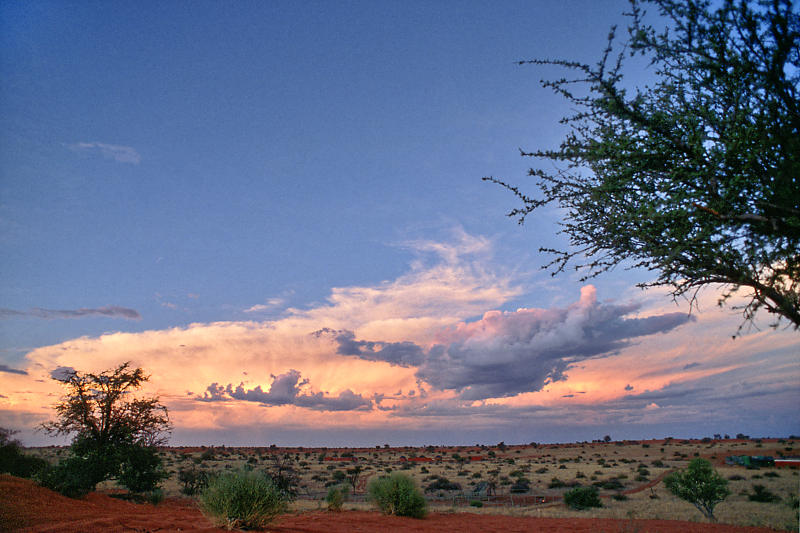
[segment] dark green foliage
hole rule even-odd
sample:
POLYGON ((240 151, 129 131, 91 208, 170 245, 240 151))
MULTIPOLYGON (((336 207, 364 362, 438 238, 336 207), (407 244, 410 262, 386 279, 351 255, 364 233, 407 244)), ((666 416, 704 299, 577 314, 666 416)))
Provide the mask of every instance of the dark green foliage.
POLYGON ((202 452, 200 457, 201 461, 211 460, 215 459, 215 452, 212 448, 208 448, 210 449, 207 449, 202 452))
POLYGON ((759 484, 755 484, 751 486, 753 491, 748 497, 749 501, 768 503, 778 502, 782 499, 764 487, 764 486, 759 484))
POLYGON ((470 506, 473 507, 479 508, 483 506, 483 502, 479 500, 471 500, 469 503, 470 506))
POLYGON ((343 503, 346 501, 349 493, 348 487, 344 485, 334 486, 330 487, 325 499, 327 504, 328 510, 337 512, 341 511, 343 503))
POLYGON ((618 478, 612 478, 607 480, 599 481, 593 483, 594 486, 607 490, 619 490, 624 488, 625 486, 618 478))
POLYGON ((369 499, 378 506, 381 511, 387 514, 417 518, 423 518, 427 513, 427 503, 423 495, 416 486, 412 478, 400 473, 394 473, 390 475, 372 479, 367 488, 369 499))
POLYGON ((155 447, 150 447, 133 445, 122 450, 117 478, 118 482, 132 492, 138 493, 153 492, 158 486, 160 482, 169 476, 162 466, 162 462, 155 447))
POLYGON ((193 465, 190 467, 181 469, 178 473, 178 479, 183 485, 182 492, 187 495, 192 496, 198 493, 208 486, 209 477, 207 470, 198 469, 193 465))
POLYGON ((27 455, 23 453, 19 442, 12 438, 15 432, 4 428, 0 428, 0 473, 7 473, 18 477, 29 478, 34 477, 36 473, 49 466, 47 462, 43 459, 27 455))
POLYGON ((67 388, 67 393, 55 407, 58 416, 56 421, 43 424, 44 429, 53 434, 74 434, 69 457, 51 470, 42 473, 40 479, 44 485, 70 496, 79 496, 93 490, 97 484, 108 479, 114 479, 133 492, 152 492, 166 475, 155 446, 165 440, 161 433, 169 430, 170 425, 166 408, 159 403, 157 398, 133 398, 128 394, 149 379, 140 368, 131 370, 127 362, 114 369, 96 374, 73 371, 56 379, 67 388))
POLYGON ((98 463, 80 456, 70 456, 51 467, 40 470, 35 478, 40 485, 72 498, 81 498, 93 490, 98 482, 97 480, 105 475, 105 471, 98 468, 98 463))
POLYGON ((567 491, 564 495, 564 501, 567 506, 576 510, 582 510, 594 507, 602 507, 597 490, 593 487, 577 487, 567 491))
POLYGON ((439 476, 425 488, 425 492, 433 492, 443 490, 448 491, 457 490, 461 490, 461 484, 449 481, 446 477, 439 476))
POLYGON ((517 480, 513 483, 509 489, 511 493, 527 493, 530 489, 530 481, 525 478, 517 478, 517 480))
POLYGON ((673 473, 664 478, 665 487, 673 494, 691 503, 709 519, 714 520, 713 510, 715 506, 726 498, 731 493, 727 486, 727 481, 715 471, 710 462, 701 458, 696 458, 691 461, 687 469, 673 473))
POLYGON ((615 28, 611 31, 607 49, 596 66, 565 60, 536 60, 519 63, 556 65, 576 73, 575 77, 542 82, 567 100, 576 113, 561 120, 571 129, 558 148, 521 153, 543 162, 528 173, 536 179, 540 194, 532 196, 494 177, 483 178, 510 189, 524 204, 508 214, 522 221, 535 210, 549 205, 562 209, 561 232, 569 238, 568 250, 540 249, 553 255, 553 275, 572 265, 588 279, 621 265, 646 269, 658 274, 655 280, 640 286, 668 286, 674 296, 692 295, 696 289, 709 284, 723 287, 720 305, 738 291, 748 299, 742 310, 746 322, 761 309, 795 326, 800 327, 800 71, 800 13, 790 0, 702 2, 683 0, 632 0, 627 41, 615 58, 615 28), (651 82, 633 89, 622 75, 627 55, 641 55, 650 65, 651 82), (643 4, 654 4, 661 16, 657 30, 646 22, 643 4))
POLYGON ((258 472, 242 470, 235 472, 225 473, 211 479, 208 486, 200 493, 199 502, 204 512, 217 524, 229 529, 240 528, 263 528, 276 517, 286 511, 288 498, 287 494, 278 488, 270 477, 258 472))

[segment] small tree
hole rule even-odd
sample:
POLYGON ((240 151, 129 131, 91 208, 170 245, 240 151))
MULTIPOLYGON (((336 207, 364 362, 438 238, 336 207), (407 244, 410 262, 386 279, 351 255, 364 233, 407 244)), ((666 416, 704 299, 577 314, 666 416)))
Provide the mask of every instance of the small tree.
POLYGON ((134 492, 143 492, 155 489, 159 482, 167 476, 162 469, 156 446, 165 442, 165 433, 171 428, 166 407, 160 404, 157 397, 133 398, 128 396, 150 378, 140 368, 130 369, 130 362, 125 362, 114 369, 97 373, 84 373, 73 370, 53 377, 67 388, 67 392, 55 407, 58 419, 42 424, 43 429, 52 434, 75 435, 71 447, 71 457, 56 466, 55 470, 44 474, 41 479, 48 486, 76 497, 93 489, 98 482, 117 477, 119 482, 134 492), (77 486, 75 479, 82 480, 77 486))
POLYGON ((725 479, 716 472, 709 461, 701 458, 694 458, 686 470, 672 473, 663 480, 667 489, 676 496, 693 504, 705 516, 711 520, 716 521, 713 512, 715 506, 726 498, 730 493, 725 479))

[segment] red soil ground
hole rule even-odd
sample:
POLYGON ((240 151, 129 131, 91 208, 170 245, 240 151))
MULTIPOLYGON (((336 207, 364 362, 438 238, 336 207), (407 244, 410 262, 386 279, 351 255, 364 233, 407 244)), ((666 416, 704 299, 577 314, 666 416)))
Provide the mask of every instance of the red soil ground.
MULTIPOLYGON (((118 533, 126 532, 149 533, 224 533, 224 529, 214 528, 190 499, 170 499, 157 506, 127 502, 103 494, 93 493, 80 500, 70 499, 42 488, 29 481, 0 474, 0 531, 15 531, 37 533, 118 533)), ((769 529, 676 521, 653 520, 565 519, 518 517, 464 513, 433 513, 423 520, 381 515, 375 512, 351 511, 336 513, 318 511, 281 516, 268 530, 274 533, 415 532, 438 532, 525 533, 534 531, 543 533, 586 532, 622 533, 637 531, 659 533, 764 533, 769 529)))

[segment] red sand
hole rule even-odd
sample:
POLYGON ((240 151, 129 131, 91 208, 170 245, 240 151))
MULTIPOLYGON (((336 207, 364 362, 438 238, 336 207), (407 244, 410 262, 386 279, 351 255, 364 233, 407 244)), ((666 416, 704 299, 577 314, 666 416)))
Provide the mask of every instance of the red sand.
MULTIPOLYGON (((0 474, 0 531, 78 533, 135 532, 139 533, 172 532, 195 533, 223 533, 224 529, 214 528, 190 499, 170 499, 157 506, 127 502, 103 494, 93 493, 81 500, 70 499, 38 486, 30 481, 0 474)), ((544 533, 587 532, 623 533, 637 531, 659 533, 697 533, 704 532, 727 533, 764 533, 770 529, 677 521, 653 520, 571 519, 518 517, 464 513, 433 513, 422 520, 383 515, 377 512, 351 511, 336 513, 317 511, 282 516, 267 529, 273 533, 418 532, 470 532, 491 533, 540 532, 544 533)))

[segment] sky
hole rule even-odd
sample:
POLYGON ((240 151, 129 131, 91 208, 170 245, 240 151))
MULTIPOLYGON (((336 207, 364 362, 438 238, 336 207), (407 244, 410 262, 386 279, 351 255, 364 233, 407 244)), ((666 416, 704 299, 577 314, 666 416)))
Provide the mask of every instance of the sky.
MULTIPOLYGON (((563 58, 593 63, 600 59, 611 25, 625 26, 627 1, 539 0, 522 2, 220 2, 1 2, 0 7, 0 303, 0 426, 16 429, 24 445, 46 445, 66 442, 37 430, 64 391, 53 377, 67 369, 98 372, 129 360, 152 376, 141 392, 158 396, 171 412, 171 444, 337 446, 558 442, 612 438, 701 437, 717 433, 783 436, 800 433, 800 339, 796 331, 757 323, 734 339, 742 314, 716 305, 719 290, 703 290, 694 308, 662 291, 636 288, 653 273, 621 268, 585 283, 572 271, 552 278, 538 247, 565 247, 557 209, 546 209, 520 226, 505 214, 518 205, 512 194, 480 179, 492 175, 536 192, 520 150, 556 147, 567 130, 557 121, 572 110, 539 81, 564 75, 555 68, 517 65, 522 59, 563 58)), ((652 72, 632 64, 630 83, 646 83, 652 72)))

